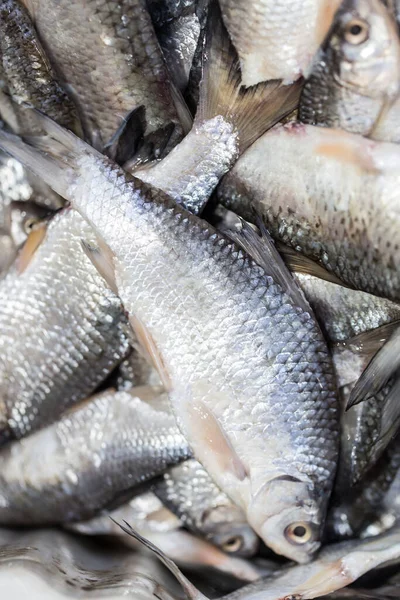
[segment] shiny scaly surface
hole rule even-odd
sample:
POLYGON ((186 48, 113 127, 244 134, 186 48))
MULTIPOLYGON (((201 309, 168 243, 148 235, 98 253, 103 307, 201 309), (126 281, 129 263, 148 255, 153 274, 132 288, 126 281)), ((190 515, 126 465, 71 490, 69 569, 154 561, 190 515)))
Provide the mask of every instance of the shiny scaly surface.
POLYGON ((172 121, 180 128, 164 61, 147 9, 145 0, 84 0, 61 0, 24 0, 30 12, 41 40, 51 60, 78 106, 85 131, 91 143, 100 149, 108 142, 130 112, 143 105, 146 110, 146 133, 153 131, 172 121))
POLYGON ((155 482, 152 487, 153 491, 166 507, 170 509, 181 521, 183 525, 192 532, 205 538, 228 553, 243 556, 251 556, 256 553, 258 546, 258 539, 246 521, 244 514, 241 509, 234 505, 229 499, 215 484, 207 472, 196 460, 192 459, 168 470, 159 482, 155 482))
POLYGON ((329 38, 322 47, 309 78, 304 87, 299 109, 299 120, 309 124, 330 127, 337 127, 355 133, 359 133, 378 140, 400 142, 400 102, 397 98, 400 90, 400 42, 397 25, 393 16, 380 0, 346 0, 336 15, 333 28, 329 38))
POLYGON ((0 441, 4 443, 8 438, 19 438, 55 419, 69 406, 87 397, 127 353, 129 345, 125 332, 126 322, 119 299, 110 291, 82 249, 81 239, 96 244, 96 239, 91 229, 77 213, 68 210, 55 216, 48 228, 45 238, 28 264, 22 266, 20 259, 0 285, 0 441))
POLYGON ((134 488, 163 473, 166 468, 190 457, 191 452, 185 439, 177 427, 174 416, 158 404, 159 389, 137 388, 131 392, 108 391, 94 397, 64 416, 56 423, 4 449, 0 457, 0 521, 4 524, 29 525, 67 522, 88 519, 103 509, 120 504, 135 494, 134 488))
MULTIPOLYGON (((71 145, 66 166, 59 168, 48 159, 48 180, 72 202, 92 225, 112 252, 116 286, 133 325, 157 362, 165 384, 171 389, 170 398, 194 452, 221 488, 244 509, 250 524, 274 550, 299 561, 307 561, 318 546, 320 532, 337 462, 337 415, 332 366, 325 342, 313 317, 301 307, 268 275, 233 244, 206 223, 173 204, 162 192, 128 176, 121 170, 73 136, 57 130, 64 143, 71 145), (293 533, 293 523, 303 525, 293 533)), ((37 156, 36 169, 42 160, 46 165, 46 158, 37 156)))
POLYGON ((254 143, 239 160, 224 180, 219 189, 219 198, 226 206, 251 221, 254 217, 252 206, 260 213, 273 237, 321 263, 326 268, 352 287, 394 300, 400 299, 400 279, 397 265, 400 252, 400 225, 397 207, 399 183, 400 150, 397 144, 374 142, 357 135, 335 130, 296 124, 283 126, 277 126, 254 143))
POLYGON ((290 83, 308 71, 313 58, 329 29, 336 10, 340 4, 340 0, 308 0, 300 2, 295 0, 220 0, 223 18, 239 56, 241 67, 243 84, 248 87, 270 79, 283 79, 285 83, 290 83))

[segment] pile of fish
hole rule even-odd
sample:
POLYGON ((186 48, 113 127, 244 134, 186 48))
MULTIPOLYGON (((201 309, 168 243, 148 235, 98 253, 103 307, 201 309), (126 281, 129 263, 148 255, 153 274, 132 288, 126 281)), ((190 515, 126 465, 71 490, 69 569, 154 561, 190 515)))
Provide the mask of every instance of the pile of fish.
MULTIPOLYGON (((391 0, 0 0, 0 527, 0 559, 54 565, 53 575, 77 570, 80 536, 121 544, 128 555, 146 547, 166 565, 192 600, 233 590, 232 599, 315 598, 333 592, 332 598, 387 598, 397 588, 400 559, 400 17, 400 2, 391 0), (210 592, 197 574, 205 568, 219 572, 218 583, 210 592), (59 527, 24 534, 24 527, 59 527), (196 574, 188 580, 177 564, 196 574), (347 587, 368 572, 358 587, 347 587)), ((155 574, 137 576, 137 597, 173 599, 155 574)), ((121 566, 118 582, 128 596, 134 589, 121 566)), ((108 585, 95 571, 92 591, 108 585)), ((91 586, 77 576, 74 584, 82 592, 91 586)))

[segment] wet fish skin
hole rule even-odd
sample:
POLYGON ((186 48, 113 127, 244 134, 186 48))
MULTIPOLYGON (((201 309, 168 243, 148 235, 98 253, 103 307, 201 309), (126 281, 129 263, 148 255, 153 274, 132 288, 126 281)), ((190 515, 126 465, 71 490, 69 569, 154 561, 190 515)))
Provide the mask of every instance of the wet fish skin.
MULTIPOLYGON (((319 545, 320 532, 337 462, 337 409, 332 367, 325 342, 313 317, 295 304, 290 295, 234 245, 205 222, 185 212, 161 192, 129 176, 74 136, 47 122, 49 129, 68 149, 68 167, 45 155, 36 156, 36 167, 43 163, 40 174, 79 209, 112 251, 117 289, 136 331, 150 346, 177 415, 196 455, 224 491, 245 510, 249 523, 274 550, 302 562, 307 561, 319 545), (299 531, 300 542, 287 541, 297 536, 290 527, 306 522, 299 531), (119 225, 117 240, 114 233, 116 221, 119 225), (285 438, 285 454, 280 453, 285 438), (265 456, 270 456, 268 472, 265 456), (212 447, 207 446, 211 435, 212 447)), ((15 138, 1 133, 1 145, 33 166, 30 157, 37 152, 15 138)))
POLYGON ((79 108, 85 131, 93 145, 100 149, 110 140, 127 115, 137 107, 144 106, 146 111, 146 133, 154 131, 172 121, 176 126, 176 141, 182 133, 169 84, 165 65, 144 0, 102 0, 99 4, 96 0, 60 2, 53 0, 25 0, 43 45, 79 108))
MULTIPOLYGON (((161 548, 168 556, 181 565, 192 568, 213 567, 219 574, 224 573, 246 581, 253 581, 259 578, 260 574, 258 568, 247 561, 225 554, 207 542, 181 529, 182 524, 179 519, 163 506, 159 499, 151 493, 146 493, 132 499, 129 504, 111 512, 112 520, 106 515, 96 517, 87 522, 66 525, 69 529, 88 535, 100 535, 109 534, 116 535, 125 543, 136 550, 141 548, 136 541, 129 537, 124 535, 118 523, 127 522, 143 535, 150 539, 161 548)), ((277 567, 272 565, 271 570, 277 567)))
POLYGON ((31 111, 18 110, 18 104, 27 103, 37 108, 64 126, 72 130, 77 131, 77 114, 73 104, 56 80, 56 76, 41 46, 29 16, 24 6, 16 0, 2 0, 0 4, 0 53, 4 75, 6 80, 9 92, 16 106, 17 117, 22 132, 32 134, 42 133, 31 111))
POLYGON ((400 138, 400 101, 395 101, 400 88, 400 41, 396 23, 390 12, 380 0, 347 0, 337 13, 329 40, 325 42, 311 73, 304 87, 299 108, 299 119, 304 123, 328 127, 335 127, 384 141, 398 142, 400 138), (352 27, 355 28, 356 34, 352 35, 352 27))
POLYGON ((275 127, 255 142, 238 161, 219 187, 219 200, 227 207, 250 221, 254 220, 253 205, 260 214, 273 237, 318 262, 350 286, 395 301, 400 298, 400 280, 397 267, 400 239, 397 218, 397 197, 400 154, 397 144, 378 143, 350 133, 299 124, 275 127))
POLYGON ((149 11, 151 15, 153 22, 156 27, 162 27, 171 21, 179 18, 189 13, 193 13, 199 0, 148 0, 147 2, 149 11))
POLYGON ((135 493, 134 488, 163 473, 166 468, 190 457, 191 451, 184 437, 180 432, 172 415, 158 407, 156 400, 160 393, 159 389, 137 388, 131 392, 107 391, 95 397, 64 416, 56 423, 4 449, 0 457, 1 469, 1 495, 0 522, 8 525, 61 523, 88 519, 103 509, 122 503, 135 493))
POLYGON ((54 217, 47 230, 45 238, 23 272, 19 272, 25 265, 17 264, 1 283, 0 290, 0 354, 1 442, 22 437, 57 418, 66 408, 88 396, 128 352, 129 342, 126 332, 127 324, 119 299, 111 292, 82 249, 81 238, 96 244, 96 239, 91 229, 81 217, 71 210, 67 210, 54 217))
POLYGON ((341 538, 358 536, 371 523, 377 520, 384 511, 383 502, 400 468, 400 441, 397 435, 389 445, 377 463, 372 467, 361 481, 349 492, 345 495, 339 495, 333 501, 328 518, 328 526, 331 535, 341 538))
POLYGON ((309 0, 301 3, 291 0, 253 0, 249 3, 245 0, 220 0, 223 18, 239 56, 241 67, 243 84, 248 87, 270 79, 281 79, 286 83, 292 82, 308 71, 314 56, 328 31, 336 10, 340 4, 339 0, 309 0))
POLYGON ((396 320, 400 319, 400 305, 385 299, 360 291, 348 288, 332 282, 321 279, 312 275, 294 272, 293 276, 305 294, 322 328, 331 342, 344 342, 348 339, 396 320))
POLYGON ((167 508, 177 515, 185 527, 194 533, 201 536, 230 554, 241 556, 252 556, 256 553, 258 546, 258 539, 248 524, 242 511, 232 503, 229 499, 214 483, 206 471, 196 460, 192 459, 168 470, 159 481, 153 484, 152 490, 167 508))

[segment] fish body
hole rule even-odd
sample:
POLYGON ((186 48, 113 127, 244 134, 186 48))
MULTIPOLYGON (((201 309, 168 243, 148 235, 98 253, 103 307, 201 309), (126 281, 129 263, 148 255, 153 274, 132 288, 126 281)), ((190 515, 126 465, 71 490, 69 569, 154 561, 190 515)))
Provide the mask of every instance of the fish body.
POLYGON ((228 553, 243 556, 253 556, 258 548, 258 539, 247 523, 243 512, 231 502, 227 496, 218 488, 205 470, 196 460, 192 459, 170 469, 165 473, 160 481, 153 484, 152 490, 167 508, 180 519, 183 525, 193 533, 201 536, 228 553))
POLYGON ((400 102, 397 98, 400 88, 400 41, 397 25, 391 13, 380 0, 347 0, 337 13, 329 39, 325 42, 311 73, 304 87, 299 108, 299 118, 303 123, 328 127, 336 127, 380 140, 396 142, 400 142, 400 102))
POLYGON ((43 112, 64 126, 75 131, 77 127, 77 114, 73 104, 57 81, 56 75, 53 70, 38 39, 31 20, 27 11, 21 3, 16 0, 3 0, 0 4, 0 54, 2 65, 2 74, 5 79, 8 91, 13 101, 19 124, 20 132, 34 134, 42 133, 31 111, 18 110, 18 105, 26 103, 43 112))
POLYGON ((182 133, 169 82, 166 68, 144 0, 105 0, 100 3, 95 0, 84 1, 25 0, 41 40, 49 57, 79 108, 85 132, 92 144, 101 149, 110 141, 130 112, 144 105, 146 121, 145 133, 151 133, 171 122, 176 125, 176 141, 182 133))
POLYGON ((219 187, 219 197, 222 203, 248 220, 254 220, 253 205, 260 214, 273 237, 318 262, 344 282, 352 287, 396 301, 400 298, 400 280, 396 264, 400 245, 397 203, 400 152, 397 144, 370 141, 360 136, 339 131, 299 124, 277 126, 254 143, 238 161, 219 187))
POLYGON ((159 190, 129 176, 73 135, 47 122, 56 137, 68 148, 68 165, 40 153, 11 136, 1 133, 1 144, 33 166, 30 158, 35 154, 40 174, 70 201, 93 226, 112 256, 114 282, 134 329, 152 357, 167 388, 176 414, 195 454, 223 491, 242 507, 250 524, 275 551, 300 561, 307 561, 319 545, 319 535, 337 463, 337 408, 331 360, 319 328, 309 310, 297 305, 292 290, 283 291, 279 284, 232 243, 206 223, 177 206, 159 190))
POLYGON ((107 391, 95 397, 64 416, 56 423, 4 449, 1 456, 1 497, 0 522, 9 525, 59 523, 88 519, 101 510, 123 502, 135 493, 134 488, 163 473, 167 467, 190 457, 191 452, 173 417, 155 402, 160 392, 156 390, 136 388, 132 393, 107 391))
POLYGON ((96 239, 87 223, 75 212, 68 210, 55 216, 44 235, 43 241, 31 257, 26 246, 14 267, 1 282, 0 291, 0 361, 1 441, 21 437, 57 418, 66 408, 88 396, 123 358, 128 351, 129 341, 125 331, 126 321, 119 299, 111 292, 82 249, 81 239, 96 243, 96 239))
POLYGON ((305 294, 314 312, 329 340, 334 343, 339 342, 344 342, 348 339, 400 319, 400 305, 387 299, 378 297, 371 294, 349 288, 342 285, 316 277, 312 275, 294 272, 293 276, 305 294))
POLYGON ((243 85, 248 87, 270 79, 281 79, 286 83, 292 82, 302 75, 307 73, 314 57, 329 29, 336 10, 341 3, 337 0, 308 0, 304 2, 293 0, 253 0, 249 3, 245 0, 220 0, 223 18, 239 56, 241 67, 243 85))

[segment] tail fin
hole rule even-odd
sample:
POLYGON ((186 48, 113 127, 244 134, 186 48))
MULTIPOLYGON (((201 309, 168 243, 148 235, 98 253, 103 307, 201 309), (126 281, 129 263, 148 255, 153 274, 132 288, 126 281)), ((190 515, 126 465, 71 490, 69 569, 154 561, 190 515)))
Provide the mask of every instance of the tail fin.
POLYGON ((56 123, 35 109, 35 114, 46 134, 45 136, 28 138, 24 141, 18 136, 0 130, 0 148, 17 159, 61 196, 68 200, 70 186, 74 181, 79 158, 85 154, 98 155, 103 161, 107 159, 95 149, 89 146, 79 138, 56 123))
POLYGON ((203 77, 200 87, 200 98, 195 120, 202 121, 221 115, 235 126, 239 134, 239 146, 241 153, 271 127, 295 109, 298 104, 302 85, 300 81, 290 85, 283 85, 281 80, 273 80, 247 88, 242 87, 239 59, 223 23, 217 2, 213 2, 209 9, 208 19, 204 50, 203 77))

